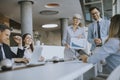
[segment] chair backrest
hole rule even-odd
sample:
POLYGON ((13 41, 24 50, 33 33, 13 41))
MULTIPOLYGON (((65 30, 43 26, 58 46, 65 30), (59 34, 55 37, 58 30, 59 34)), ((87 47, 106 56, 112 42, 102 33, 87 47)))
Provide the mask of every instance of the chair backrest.
POLYGON ((120 80, 120 73, 119 75, 120 69, 120 65, 115 69, 114 69, 107 79, 108 80, 120 80))

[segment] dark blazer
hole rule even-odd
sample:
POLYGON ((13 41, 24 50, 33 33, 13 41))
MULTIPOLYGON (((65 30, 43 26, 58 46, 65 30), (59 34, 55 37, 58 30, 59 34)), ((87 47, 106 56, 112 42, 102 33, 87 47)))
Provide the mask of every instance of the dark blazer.
MULTIPOLYGON (((16 55, 13 51, 12 53, 12 51, 8 45, 7 44, 3 44, 4 54, 5 52, 5 57, 9 59, 15 58, 19 58, 24 52, 25 51, 18 48, 17 53, 16 55)), ((1 62, 1 58, 0 60, 1 62)))

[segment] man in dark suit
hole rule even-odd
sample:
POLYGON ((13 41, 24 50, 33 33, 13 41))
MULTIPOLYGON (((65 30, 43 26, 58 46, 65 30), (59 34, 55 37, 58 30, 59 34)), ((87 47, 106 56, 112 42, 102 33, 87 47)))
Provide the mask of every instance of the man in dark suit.
POLYGON ((21 46, 22 48, 22 39, 20 37, 16 38, 15 39, 16 43, 17 42, 19 48, 18 49, 17 54, 13 53, 10 48, 6 43, 9 39, 10 33, 11 33, 11 29, 8 27, 4 25, 1 25, 0 23, 0 61, 7 58, 10 59, 14 60, 16 62, 23 62, 27 63, 29 61, 27 59, 23 58, 19 58, 20 54, 20 53, 24 53, 24 49, 20 49, 21 46), (19 52, 19 56, 18 54, 19 52))

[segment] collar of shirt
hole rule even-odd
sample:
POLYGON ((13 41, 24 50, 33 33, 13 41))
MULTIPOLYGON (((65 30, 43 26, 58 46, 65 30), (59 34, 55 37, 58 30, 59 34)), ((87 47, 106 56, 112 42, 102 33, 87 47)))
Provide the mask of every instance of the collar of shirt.
POLYGON ((25 49, 30 49, 30 45, 29 47, 24 46, 25 49))
MULTIPOLYGON (((101 18, 97 21, 101 22, 102 20, 102 18, 101 18)), ((96 21, 95 21, 96 23, 98 22, 96 21)))
POLYGON ((0 45, 2 46, 1 42, 0 45))
MULTIPOLYGON (((69 27, 71 28, 72 30, 74 26, 73 25, 69 27)), ((79 29, 79 26, 76 28, 79 29)))
POLYGON ((0 43, 1 48, 3 56, 3 59, 6 58, 5 53, 3 48, 3 44, 0 43))

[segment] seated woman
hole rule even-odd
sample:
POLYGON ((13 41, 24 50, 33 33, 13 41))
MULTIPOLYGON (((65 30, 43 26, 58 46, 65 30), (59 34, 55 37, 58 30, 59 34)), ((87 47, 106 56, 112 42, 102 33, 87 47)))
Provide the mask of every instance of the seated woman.
POLYGON ((34 48, 33 45, 33 40, 31 34, 27 33, 23 35, 22 38, 23 42, 22 40, 23 44, 23 46, 25 50, 23 57, 29 59, 31 58, 34 48))
POLYGON ((93 55, 89 57, 88 57, 85 55, 81 56, 81 58, 83 61, 84 62, 92 63, 95 64, 99 62, 104 59, 106 59, 107 65, 106 63, 107 69, 109 72, 110 72, 114 70, 119 64, 120 66, 120 21, 119 23, 120 19, 120 14, 117 14, 111 18, 110 28, 109 33, 108 39, 107 39, 105 44, 101 47, 98 48, 93 51, 93 55))
MULTIPOLYGON (((29 60, 30 61, 33 54, 34 48, 33 41, 32 37, 30 33, 27 33, 23 35, 22 38, 22 45, 24 49, 24 52, 17 55, 20 55, 20 58, 25 58, 29 60)), ((40 60, 44 60, 44 58, 42 57, 40 57, 40 60)), ((17 37, 21 37, 19 36, 14 36, 17 37)))

